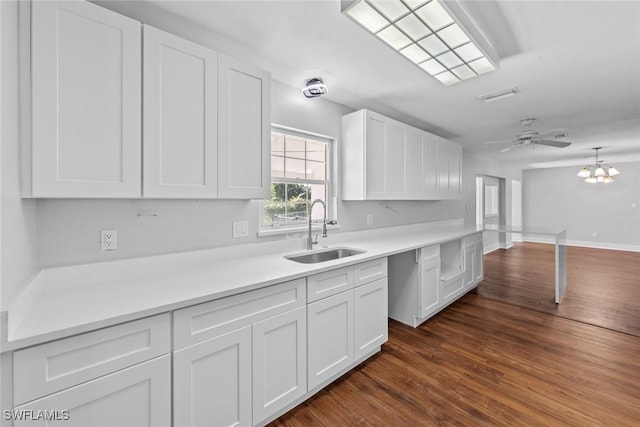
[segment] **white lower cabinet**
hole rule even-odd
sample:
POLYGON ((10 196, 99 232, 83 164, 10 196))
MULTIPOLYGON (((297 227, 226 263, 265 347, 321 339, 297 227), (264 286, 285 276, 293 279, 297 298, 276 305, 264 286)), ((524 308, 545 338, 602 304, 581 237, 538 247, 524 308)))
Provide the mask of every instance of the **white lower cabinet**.
POLYGON ((174 426, 252 426, 251 390, 252 344, 251 325, 175 352, 173 364, 174 410, 174 426))
POLYGON ((327 383, 333 378, 346 371, 366 356, 377 350, 388 338, 388 323, 387 258, 383 258, 315 275, 308 277, 308 297, 312 302, 308 306, 307 312, 308 318, 308 384, 310 390, 327 383), (318 293, 313 291, 319 283, 335 281, 339 278, 344 279, 339 281, 340 286, 326 287, 327 293, 333 288, 333 294, 322 299, 316 300, 318 293))
POLYGON ((470 289, 477 285, 483 278, 483 246, 482 233, 465 239, 463 243, 465 252, 465 269, 464 286, 469 289, 470 289))
POLYGON ((411 251, 389 257, 389 317, 401 322, 415 327, 441 308, 440 275, 440 249, 439 244, 419 249, 415 252, 411 251))
POLYGON ((353 291, 349 290, 309 304, 307 312, 308 318, 308 381, 309 389, 313 389, 349 366, 354 361, 354 333, 353 328, 354 298, 353 291))
POLYGON ((388 340, 388 298, 387 277, 358 287, 353 290, 354 308, 354 329, 355 351, 354 358, 357 360, 376 349, 388 340))
POLYGON ((419 281, 420 285, 418 289, 419 299, 420 305, 419 309, 421 318, 425 318, 437 310, 440 302, 440 290, 438 285, 440 281, 440 270, 439 259, 437 262, 433 262, 420 265, 420 276, 419 281))
POLYGON ((482 233, 476 233, 462 240, 456 240, 418 249, 417 252, 405 252, 389 257, 389 317, 405 324, 416 327, 457 299, 476 285, 482 278, 482 233))
POLYGON ((282 409, 304 395, 307 391, 307 385, 306 306, 253 324, 253 419, 254 424, 264 420, 282 409))
POLYGON ((99 378, 17 407, 15 411, 33 411, 33 418, 14 421, 14 427, 33 426, 44 426, 53 424, 44 417, 38 419, 36 415, 41 411, 46 411, 60 419, 59 424, 72 427, 171 427, 171 360, 169 354, 99 378))

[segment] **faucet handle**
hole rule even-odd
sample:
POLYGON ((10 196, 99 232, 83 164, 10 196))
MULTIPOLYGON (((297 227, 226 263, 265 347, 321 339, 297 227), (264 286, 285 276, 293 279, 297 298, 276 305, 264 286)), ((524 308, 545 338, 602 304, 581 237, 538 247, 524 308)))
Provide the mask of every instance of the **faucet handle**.
POLYGON ((318 244, 318 234, 315 234, 314 240, 312 240, 312 245, 314 245, 318 244))

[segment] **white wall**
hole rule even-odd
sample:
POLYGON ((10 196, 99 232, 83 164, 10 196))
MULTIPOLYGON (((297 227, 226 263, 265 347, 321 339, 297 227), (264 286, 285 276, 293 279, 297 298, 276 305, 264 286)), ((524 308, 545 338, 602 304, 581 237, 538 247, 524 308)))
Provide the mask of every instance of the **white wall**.
POLYGON ((0 29, 1 51, 0 89, 2 94, 0 111, 1 131, 1 185, 2 199, 0 205, 1 260, 0 265, 0 307, 4 307, 10 294, 17 289, 24 280, 34 273, 36 266, 36 204, 34 200, 21 200, 19 183, 20 169, 18 136, 19 128, 18 106, 17 15, 17 1, 0 1, 1 15, 0 29))
POLYGON ((586 184, 583 179, 576 176, 580 167, 572 167, 526 170, 523 174, 523 219, 525 226, 541 226, 555 228, 566 228, 569 244, 618 249, 640 250, 640 207, 631 207, 640 205, 640 162, 614 164, 622 172, 612 184, 586 184), (599 233, 596 238, 592 233, 599 233))

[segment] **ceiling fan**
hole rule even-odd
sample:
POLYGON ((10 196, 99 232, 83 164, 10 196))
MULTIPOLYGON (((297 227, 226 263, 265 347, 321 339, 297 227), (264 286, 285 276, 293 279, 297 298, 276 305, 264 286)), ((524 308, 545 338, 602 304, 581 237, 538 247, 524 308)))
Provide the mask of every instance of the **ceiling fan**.
POLYGON ((529 129, 537 120, 534 118, 520 120, 520 124, 525 128, 512 140, 490 141, 485 144, 497 144, 511 142, 514 144, 500 150, 500 152, 506 152, 516 147, 525 146, 533 146, 537 144, 542 145, 560 148, 568 147, 572 143, 570 142, 557 140, 567 136, 566 131, 562 129, 557 129, 541 132, 533 129, 529 129), (545 139, 550 137, 554 139, 545 139))

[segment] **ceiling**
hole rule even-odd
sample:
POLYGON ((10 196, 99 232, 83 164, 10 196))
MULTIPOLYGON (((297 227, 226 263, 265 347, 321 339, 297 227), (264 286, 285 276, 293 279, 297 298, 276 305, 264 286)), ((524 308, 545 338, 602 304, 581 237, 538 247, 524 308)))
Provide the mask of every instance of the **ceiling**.
POLYGON ((153 5, 221 35, 231 53, 270 71, 274 79, 295 87, 302 87, 307 79, 321 76, 329 88, 328 99, 355 109, 368 108, 461 143, 465 148, 523 169, 586 164, 593 161, 593 147, 601 146, 600 158, 615 163, 640 160, 640 1, 495 1, 491 0, 463 1, 459 3, 497 51, 500 61, 499 70, 450 86, 444 86, 342 14, 339 0, 255 1, 156 1, 153 5), (528 118, 537 118, 533 128, 542 131, 561 128, 569 135, 561 140, 573 142, 570 147, 560 149, 546 146, 521 147, 500 153, 509 143, 486 145, 486 141, 513 139, 522 128, 519 121, 528 118), (514 86, 521 91, 514 96, 487 103, 479 100, 478 96, 514 86))

